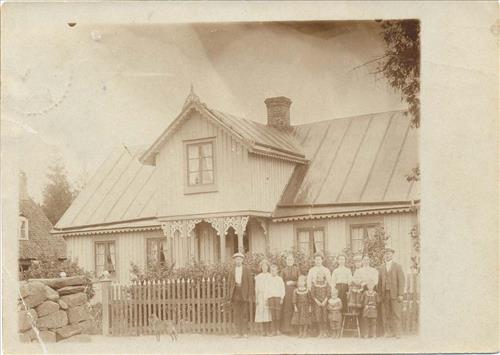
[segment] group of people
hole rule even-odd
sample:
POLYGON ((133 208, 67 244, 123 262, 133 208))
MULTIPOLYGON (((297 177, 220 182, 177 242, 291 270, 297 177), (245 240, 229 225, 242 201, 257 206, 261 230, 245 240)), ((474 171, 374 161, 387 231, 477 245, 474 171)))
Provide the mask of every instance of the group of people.
POLYGON ((379 317, 386 337, 401 337, 401 316, 405 279, 401 266, 393 260, 394 250, 388 247, 384 252, 384 262, 378 269, 371 267, 369 256, 354 255, 355 272, 346 266, 346 255, 337 256, 337 267, 332 271, 323 265, 324 258, 321 253, 314 254, 314 265, 306 275, 302 275, 291 253, 286 258, 286 265, 280 272, 277 266, 264 259, 260 263, 261 272, 254 277, 250 269, 243 265, 244 255, 240 253, 233 254, 234 266, 229 277, 229 301, 233 308, 233 316, 237 331, 236 337, 247 337, 249 318, 248 308, 253 300, 256 305, 254 322, 262 324, 263 335, 274 336, 281 333, 306 337, 310 327, 316 328, 319 337, 338 337, 342 324, 343 317, 347 314, 359 318, 361 337, 376 337, 379 317))

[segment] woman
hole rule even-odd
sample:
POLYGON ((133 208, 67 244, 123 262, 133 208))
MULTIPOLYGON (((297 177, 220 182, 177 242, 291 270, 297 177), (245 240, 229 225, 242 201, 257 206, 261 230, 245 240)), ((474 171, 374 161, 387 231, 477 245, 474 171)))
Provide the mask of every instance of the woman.
POLYGON ((286 258, 286 266, 281 272, 281 276, 285 284, 285 296, 283 300, 282 308, 281 323, 281 329, 282 333, 287 334, 291 334, 293 330, 292 327, 291 322, 294 310, 293 301, 293 295, 296 288, 298 279, 300 275, 299 268, 295 264, 295 262, 293 254, 288 254, 286 258))
POLYGON ((336 288, 338 292, 338 297, 342 300, 343 308, 343 312, 347 312, 347 294, 349 286, 352 280, 352 273, 351 269, 350 269, 345 266, 346 260, 346 255, 340 254, 337 258, 338 267, 332 271, 332 287, 336 288))
POLYGON ((271 274, 269 273, 270 263, 266 260, 262 260, 260 263, 261 272, 255 278, 255 298, 256 304, 255 319, 255 323, 262 323, 263 331, 263 335, 270 335, 270 330, 271 314, 269 308, 267 300, 268 296, 268 286, 271 281, 271 274))

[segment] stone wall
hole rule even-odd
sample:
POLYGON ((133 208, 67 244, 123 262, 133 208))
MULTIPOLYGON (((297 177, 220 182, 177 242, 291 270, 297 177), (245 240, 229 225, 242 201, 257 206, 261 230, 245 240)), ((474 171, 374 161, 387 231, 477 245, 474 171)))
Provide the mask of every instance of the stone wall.
POLYGON ((21 341, 26 342, 34 341, 55 342, 70 338, 80 334, 88 334, 93 325, 89 301, 85 292, 85 277, 75 276, 50 279, 35 279, 21 282, 19 290, 18 305, 18 330, 21 341))

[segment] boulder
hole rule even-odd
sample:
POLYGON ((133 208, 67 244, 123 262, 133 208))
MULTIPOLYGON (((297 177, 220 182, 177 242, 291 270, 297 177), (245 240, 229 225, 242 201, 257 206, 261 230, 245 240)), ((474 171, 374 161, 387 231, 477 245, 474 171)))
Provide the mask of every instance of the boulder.
POLYGON ((43 330, 39 332, 39 334, 41 341, 46 342, 56 342, 57 340, 56 333, 52 331, 43 330))
POLYGON ((77 323, 86 320, 90 320, 93 318, 85 305, 81 305, 81 306, 74 307, 70 307, 67 311, 68 319, 70 324, 77 323))
POLYGON ((33 308, 44 302, 47 298, 45 287, 44 283, 33 281, 35 282, 30 282, 21 286, 22 291, 20 291, 20 295, 27 295, 22 297, 22 301, 26 308, 33 308))
POLYGON ((88 334, 90 334, 91 331, 93 326, 93 321, 91 320, 86 320, 78 323, 76 323, 80 328, 81 329, 81 333, 88 334))
POLYGON ((75 307, 86 303, 87 301, 87 296, 85 293, 81 292, 82 293, 77 293, 69 295, 61 296, 61 301, 65 302, 69 307, 75 307))
POLYGON ((55 330, 57 336, 57 340, 68 338, 81 333, 82 329, 81 328, 78 324, 73 324, 75 325, 68 325, 64 327, 55 330))
POLYGON ((25 281, 21 281, 19 287, 19 298, 23 298, 29 295, 29 294, 27 286, 27 282, 25 281))
POLYGON ((61 310, 60 310, 43 317, 38 318, 37 322, 36 323, 38 328, 41 329, 47 329, 60 328, 68 324, 68 317, 65 311, 61 310))
POLYGON ((31 342, 31 339, 29 335, 24 333, 20 333, 19 336, 19 341, 23 343, 27 343, 31 342))
POLYGON ((45 286, 45 290, 47 299, 53 301, 57 301, 59 298, 59 293, 53 289, 47 286, 45 286))
POLYGON ((23 333, 25 335, 29 337, 31 341, 37 339, 37 336, 34 329, 31 329, 23 333))
POLYGON ((61 309, 65 310, 69 308, 69 307, 64 301, 60 299, 58 302, 61 309))
POLYGON ((43 302, 43 303, 36 307, 36 311, 39 317, 42 317, 55 312, 59 310, 59 304, 55 302, 47 300, 43 302))
POLYGON ((78 293, 84 292, 86 287, 87 286, 66 286, 68 287, 64 287, 57 290, 60 296, 78 293))
POLYGON ((27 311, 26 310, 18 312, 18 330, 20 331, 24 331, 32 328, 32 323, 36 322, 38 316, 35 310, 31 309, 27 311))
POLYGON ((86 284, 86 278, 83 276, 74 276, 70 277, 66 277, 49 279, 33 279, 28 281, 35 281, 40 282, 54 289, 58 289, 69 286, 82 285, 86 284))
POLYGON ((89 335, 79 334, 78 335, 72 336, 72 337, 60 340, 59 342, 63 343, 66 342, 91 342, 91 338, 89 335))

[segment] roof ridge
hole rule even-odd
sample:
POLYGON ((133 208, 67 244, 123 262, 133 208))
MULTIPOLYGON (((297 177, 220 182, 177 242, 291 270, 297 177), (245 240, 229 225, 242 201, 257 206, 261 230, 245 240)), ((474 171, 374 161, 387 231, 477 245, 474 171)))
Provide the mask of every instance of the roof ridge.
MULTIPOLYGON (((396 109, 398 110, 393 110, 383 111, 371 113, 363 114, 359 115, 355 115, 340 117, 328 119, 317 121, 306 123, 294 125, 292 125, 292 128, 299 128, 308 126, 320 123, 324 123, 339 120, 346 119, 365 118, 369 116, 376 116, 385 114, 389 113, 404 112, 409 110, 401 109, 396 109)), ((376 118, 378 117, 373 117, 376 118)))

